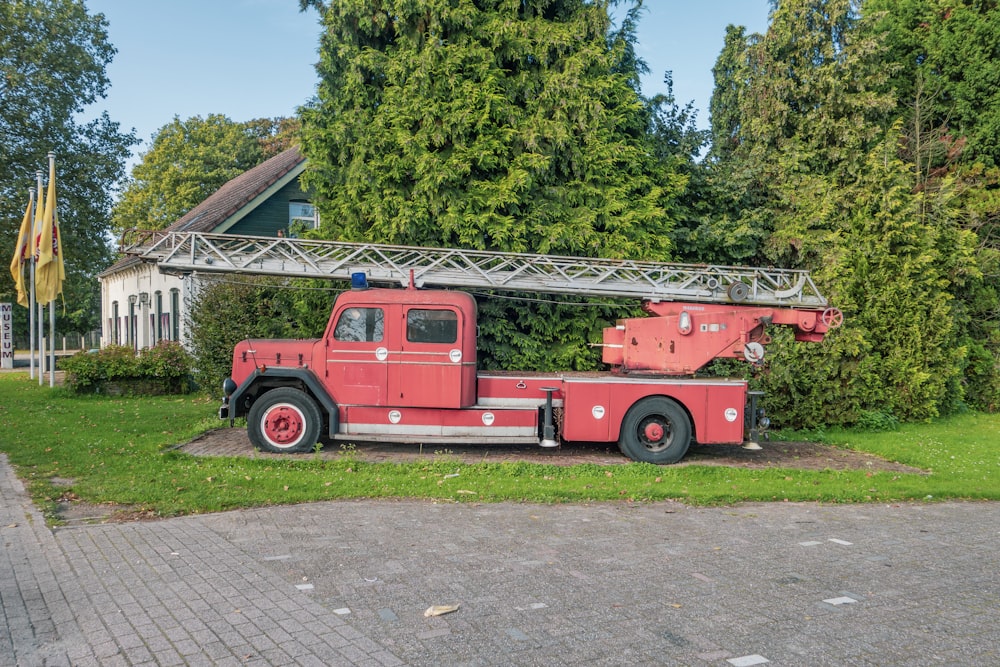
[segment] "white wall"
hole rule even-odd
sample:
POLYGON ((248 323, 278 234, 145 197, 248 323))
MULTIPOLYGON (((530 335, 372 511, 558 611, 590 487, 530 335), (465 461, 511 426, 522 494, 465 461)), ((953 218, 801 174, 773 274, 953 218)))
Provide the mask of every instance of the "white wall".
POLYGON ((161 274, 153 264, 142 263, 126 267, 119 271, 101 278, 102 344, 106 346, 112 344, 128 345, 137 350, 154 345, 161 340, 174 340, 187 341, 186 320, 187 306, 184 296, 190 291, 184 282, 191 279, 161 274))

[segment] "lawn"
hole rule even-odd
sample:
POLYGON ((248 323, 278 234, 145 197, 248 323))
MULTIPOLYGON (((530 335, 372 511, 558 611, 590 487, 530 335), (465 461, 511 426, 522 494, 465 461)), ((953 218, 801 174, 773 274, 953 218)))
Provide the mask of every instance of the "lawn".
POLYGON ((826 443, 860 450, 923 469, 924 474, 796 469, 742 469, 713 466, 657 467, 649 464, 556 466, 524 463, 464 464, 445 455, 430 463, 369 463, 356 460, 348 447, 337 461, 302 456, 287 460, 187 456, 170 448, 220 423, 214 418, 217 400, 199 396, 122 398, 77 396, 62 388, 40 387, 23 373, 0 373, 0 451, 5 452, 34 499, 52 519, 59 498, 73 498, 90 503, 120 505, 152 517, 342 498, 421 498, 463 502, 531 501, 542 502, 644 501, 674 499, 693 504, 721 504, 752 501, 886 502, 907 500, 1000 499, 1000 415, 969 413, 932 423, 908 424, 893 432, 871 433, 833 430, 811 435, 826 443))

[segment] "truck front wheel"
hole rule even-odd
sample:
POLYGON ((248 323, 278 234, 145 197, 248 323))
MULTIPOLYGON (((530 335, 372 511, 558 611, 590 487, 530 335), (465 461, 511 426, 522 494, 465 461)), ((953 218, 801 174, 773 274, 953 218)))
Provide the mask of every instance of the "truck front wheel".
POLYGON ((619 441, 619 447, 623 454, 633 460, 657 464, 672 464, 680 460, 688 450, 691 437, 691 423, 685 411, 673 400, 662 397, 647 397, 634 404, 627 413, 622 423, 619 441))
POLYGON ((289 387, 280 387, 268 391, 254 401, 249 411, 247 419, 249 437, 253 445, 262 450, 276 453, 297 452, 308 452, 317 441, 321 428, 322 418, 317 404, 303 391, 289 387))

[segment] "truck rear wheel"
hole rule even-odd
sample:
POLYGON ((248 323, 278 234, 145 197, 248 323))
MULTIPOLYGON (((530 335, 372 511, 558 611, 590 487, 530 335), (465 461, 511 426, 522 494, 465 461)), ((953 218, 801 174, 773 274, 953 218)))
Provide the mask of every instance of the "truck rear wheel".
POLYGON ((632 460, 657 464, 672 464, 682 459, 689 447, 691 436, 691 423, 685 411, 673 400, 663 397, 647 397, 635 403, 628 411, 622 423, 619 441, 619 447, 623 454, 632 460))
POLYGON ((322 418, 317 404, 303 391, 289 387, 280 387, 266 392, 252 404, 247 417, 249 438, 254 446, 265 451, 280 453, 310 451, 317 441, 321 428, 322 418))

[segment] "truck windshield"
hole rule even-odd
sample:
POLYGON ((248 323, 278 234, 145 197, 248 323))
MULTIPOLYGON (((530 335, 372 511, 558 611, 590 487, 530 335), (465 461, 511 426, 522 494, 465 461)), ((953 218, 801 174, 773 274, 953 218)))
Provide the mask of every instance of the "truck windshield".
POLYGON ((384 331, 384 314, 381 308, 359 308, 351 307, 341 313, 334 331, 334 337, 335 341, 352 342, 382 342, 384 331))

